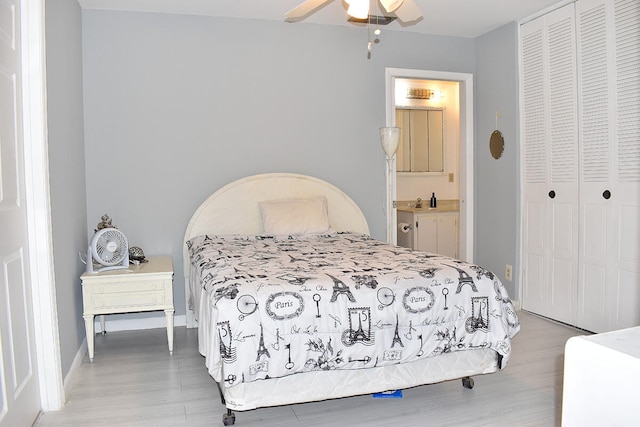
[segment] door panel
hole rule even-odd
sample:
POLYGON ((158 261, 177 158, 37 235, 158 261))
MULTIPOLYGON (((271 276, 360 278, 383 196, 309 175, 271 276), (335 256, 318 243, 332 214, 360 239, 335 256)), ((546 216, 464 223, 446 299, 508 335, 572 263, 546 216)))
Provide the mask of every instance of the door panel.
POLYGON ((611 261, 615 267, 611 281, 614 285, 610 297, 613 301, 613 305, 610 309, 612 314, 610 318, 610 329, 622 329, 640 325, 640 182, 627 182, 619 184, 616 193, 622 194, 624 199, 618 205, 614 241, 616 258, 611 261))
POLYGON ((456 215, 442 215, 438 216, 437 233, 438 231, 437 239, 438 253, 447 256, 454 258, 458 258, 457 254, 458 230, 457 220, 458 216, 456 215))
POLYGON ((27 308, 29 303, 26 295, 29 295, 23 269, 25 262, 21 249, 13 254, 8 254, 2 262, 3 275, 6 279, 3 290, 8 297, 8 316, 11 320, 7 338, 10 343, 10 360, 13 373, 13 385, 16 395, 23 389, 32 377, 32 370, 31 370, 33 355, 31 351, 29 340, 29 325, 30 321, 26 316, 29 311, 27 308))
POLYGON ((40 409, 39 388, 35 355, 32 302, 28 256, 27 216, 25 198, 22 120, 21 63, 21 44, 20 39, 21 5, 19 1, 3 0, 0 4, 0 237, 0 314, 0 426, 14 427, 31 426, 40 409))
MULTIPOLYGON (((545 220, 545 205, 544 200, 530 200, 525 204, 524 217, 525 215, 524 250, 525 252, 523 270, 523 308, 530 311, 541 314, 545 313, 546 301, 546 272, 548 269, 545 265, 546 261, 545 248, 544 244, 546 231, 545 220)), ((537 194, 541 193, 543 191, 538 191, 537 194)))
POLYGON ((424 215, 417 217, 417 249, 423 251, 437 253, 437 226, 437 217, 433 216, 424 215))
POLYGON ((640 310, 638 310, 638 303, 640 300, 640 273, 637 269, 631 270, 627 270, 623 267, 619 269, 619 274, 614 292, 616 305, 612 322, 613 324, 612 329, 624 329, 640 325, 640 310))
POLYGON ((575 324, 575 313, 576 301, 575 286, 572 285, 576 282, 575 273, 575 263, 570 259, 555 258, 551 260, 551 278, 549 281, 549 291, 546 297, 547 305, 545 315, 554 319, 571 324, 575 324))
POLYGON ((607 290, 608 286, 606 265, 591 264, 582 262, 581 265, 581 282, 579 298, 579 303, 578 324, 580 327, 593 332, 600 332, 604 330, 603 322, 607 315, 607 290))
POLYGON ((523 308, 534 313, 543 313, 547 304, 546 299, 545 287, 543 285, 546 281, 545 277, 544 256, 528 253, 525 257, 524 264, 525 262, 523 297, 523 308))

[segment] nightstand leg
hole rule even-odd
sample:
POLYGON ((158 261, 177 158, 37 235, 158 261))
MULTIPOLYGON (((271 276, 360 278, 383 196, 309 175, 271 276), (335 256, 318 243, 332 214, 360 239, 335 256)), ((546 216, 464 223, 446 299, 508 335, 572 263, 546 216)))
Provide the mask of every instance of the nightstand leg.
POLYGON ((85 321, 86 336, 87 342, 88 351, 90 362, 93 362, 94 354, 94 333, 95 335, 94 326, 94 315, 84 315, 83 317, 85 321))
POLYGON ((101 331, 103 335, 106 335, 107 331, 106 330, 105 315, 100 315, 100 319, 101 331))
POLYGON ((167 326, 167 330, 168 346, 170 354, 171 356, 173 353, 173 319, 174 311, 175 310, 171 309, 169 310, 165 310, 166 322, 167 326))

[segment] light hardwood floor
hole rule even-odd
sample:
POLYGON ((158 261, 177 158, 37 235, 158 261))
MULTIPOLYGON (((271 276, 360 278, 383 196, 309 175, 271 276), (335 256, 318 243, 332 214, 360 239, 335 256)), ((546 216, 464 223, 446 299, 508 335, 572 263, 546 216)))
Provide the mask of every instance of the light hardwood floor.
MULTIPOLYGON (((534 426, 560 426, 564 345, 571 336, 587 333, 520 311, 521 330, 513 341, 513 353, 509 365, 502 371, 493 374, 475 377, 475 387, 471 390, 463 388, 459 380, 404 390, 402 399, 374 399, 369 395, 236 413, 236 427, 263 426, 490 426, 501 425, 534 426)), ((197 351, 197 331, 176 326, 173 357, 168 354, 165 329, 118 332, 96 336, 94 362, 90 363, 86 355, 62 411, 44 413, 36 423, 36 427, 92 426, 222 426, 223 409, 216 385, 206 372, 203 359, 197 351)))

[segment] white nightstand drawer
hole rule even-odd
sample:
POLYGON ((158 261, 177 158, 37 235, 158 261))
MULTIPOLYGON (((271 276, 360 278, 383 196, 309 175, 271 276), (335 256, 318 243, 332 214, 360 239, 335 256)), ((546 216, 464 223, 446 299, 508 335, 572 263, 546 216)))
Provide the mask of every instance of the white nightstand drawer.
POLYGON ((109 294, 128 293, 133 291, 137 292, 154 291, 162 291, 164 288, 164 282, 161 280, 151 280, 147 281, 134 281, 126 283, 116 283, 93 285, 93 294, 109 294))
POLYGON ((145 308, 157 306, 164 307, 165 303, 164 292, 160 291, 161 292, 132 292, 116 294, 110 294, 94 295, 93 300, 93 308, 96 310, 114 308, 128 308, 133 311, 136 308, 145 308))

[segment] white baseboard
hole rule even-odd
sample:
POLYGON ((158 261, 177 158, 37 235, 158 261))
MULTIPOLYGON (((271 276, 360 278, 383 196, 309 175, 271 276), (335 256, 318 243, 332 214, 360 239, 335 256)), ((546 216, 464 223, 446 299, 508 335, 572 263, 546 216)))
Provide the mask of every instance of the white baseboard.
POLYGON ((520 300, 512 300, 512 302, 516 311, 520 311, 522 307, 521 308, 521 304, 520 300))
POLYGON ((75 356, 68 372, 63 381, 64 397, 65 395, 64 402, 65 404, 68 396, 73 385, 78 372, 78 370, 84 358, 88 351, 86 337, 82 343, 75 356))

